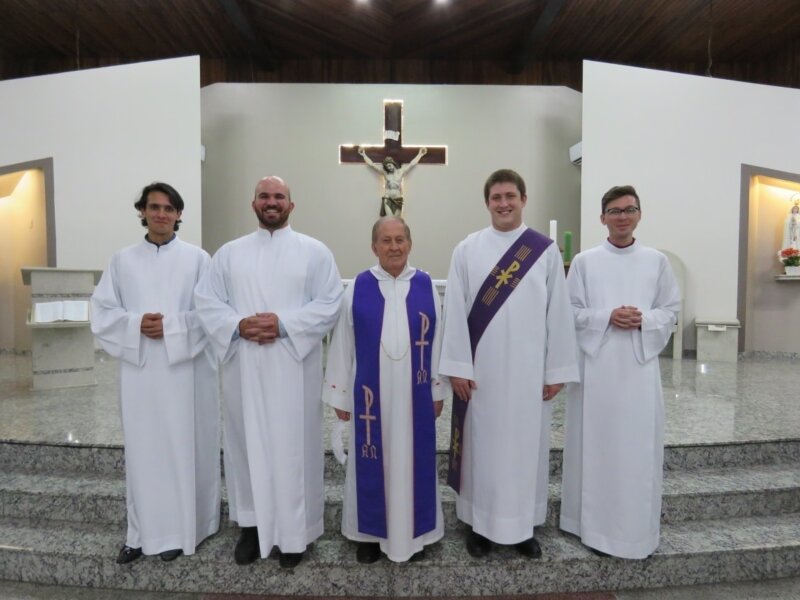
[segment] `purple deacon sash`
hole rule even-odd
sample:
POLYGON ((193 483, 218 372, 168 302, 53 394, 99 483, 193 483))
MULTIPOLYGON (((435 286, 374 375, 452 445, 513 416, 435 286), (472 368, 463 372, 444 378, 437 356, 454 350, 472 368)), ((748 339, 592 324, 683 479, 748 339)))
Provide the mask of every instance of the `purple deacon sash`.
MULTIPOLYGON (((473 362, 479 341, 492 319, 530 269, 553 241, 549 238, 531 229, 527 228, 513 243, 493 268, 479 289, 468 317, 468 325, 473 362)), ((461 483, 461 462, 464 442, 463 433, 468 404, 454 393, 453 398, 451 429, 451 440, 447 484, 459 494, 461 483)))
MULTIPOLYGON (((356 371, 354 387, 355 447, 358 530, 362 533, 386 539, 387 534, 383 452, 382 447, 380 397, 380 349, 384 302, 378 281, 369 270, 356 276, 353 300, 353 313, 356 361, 356 371)), ((436 322, 432 283, 430 277, 418 269, 411 280, 406 302, 411 346, 409 350, 411 371, 409 375, 412 394, 413 428, 413 458, 414 538, 434 529, 436 525, 436 475, 435 422, 432 397, 431 370, 432 343, 436 322)), ((404 382, 392 382, 395 388, 404 382)))

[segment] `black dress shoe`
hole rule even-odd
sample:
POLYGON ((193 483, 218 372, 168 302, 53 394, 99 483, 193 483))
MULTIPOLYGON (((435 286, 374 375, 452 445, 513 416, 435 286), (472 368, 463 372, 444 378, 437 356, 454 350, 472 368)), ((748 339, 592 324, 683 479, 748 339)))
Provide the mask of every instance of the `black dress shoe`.
POLYGON ((595 548, 591 547, 589 547, 590 551, 597 556, 602 557, 610 557, 611 555, 595 548))
POLYGON ((470 531, 467 537, 466 544, 467 551, 473 558, 482 558, 489 554, 491 547, 491 541, 473 531, 470 531))
POLYGON ((244 566, 253 563, 260 555, 260 549, 258 537, 257 527, 243 527, 238 541, 236 546, 234 555, 236 564, 244 566))
POLYGON ((304 552, 296 553, 291 553, 281 552, 279 556, 279 565, 281 568, 290 569, 296 567, 301 561, 304 555, 304 552))
POLYGON ((183 552, 182 549, 174 549, 170 550, 164 551, 159 554, 161 560, 165 562, 169 562, 174 560, 184 553, 183 552))
POLYGON ((357 561, 362 564, 372 564, 379 560, 381 555, 380 547, 379 543, 362 542, 358 542, 357 553, 356 552, 357 561))
POLYGON ((117 564, 126 564, 131 562, 141 557, 143 554, 141 547, 137 548, 133 548, 126 545, 123 546, 118 555, 116 561, 117 564))
POLYGON ((520 555, 533 559, 541 559, 542 553, 540 546, 533 536, 532 537, 527 540, 516 544, 515 546, 520 555))

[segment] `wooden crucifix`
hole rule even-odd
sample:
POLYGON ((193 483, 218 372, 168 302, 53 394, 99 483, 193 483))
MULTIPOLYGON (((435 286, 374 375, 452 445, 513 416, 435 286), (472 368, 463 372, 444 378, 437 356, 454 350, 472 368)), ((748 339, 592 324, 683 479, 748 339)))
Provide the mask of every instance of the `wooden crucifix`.
POLYGON ((383 145, 339 145, 340 163, 365 163, 380 173, 384 180, 384 191, 381 204, 380 216, 390 215, 402 216, 403 204, 403 193, 402 186, 403 176, 419 163, 432 164, 447 164, 447 146, 403 146, 402 140, 403 100, 384 100, 384 122, 383 145))

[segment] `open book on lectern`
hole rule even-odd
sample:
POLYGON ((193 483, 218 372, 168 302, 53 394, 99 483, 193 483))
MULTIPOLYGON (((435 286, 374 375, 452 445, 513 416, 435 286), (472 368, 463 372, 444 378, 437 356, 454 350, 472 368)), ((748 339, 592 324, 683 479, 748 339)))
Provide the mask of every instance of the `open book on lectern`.
POLYGON ((33 317, 32 322, 39 323, 47 323, 61 321, 89 321, 89 302, 85 300, 77 300, 75 301, 64 301, 42 302, 35 303, 33 309, 33 317))

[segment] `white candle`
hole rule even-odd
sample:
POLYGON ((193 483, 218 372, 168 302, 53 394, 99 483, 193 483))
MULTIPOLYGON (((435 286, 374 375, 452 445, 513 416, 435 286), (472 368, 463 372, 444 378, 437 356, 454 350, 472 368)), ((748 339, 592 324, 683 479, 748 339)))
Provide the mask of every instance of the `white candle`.
POLYGON ((557 238, 557 221, 555 220, 550 220, 549 225, 549 236, 554 242, 557 238))

